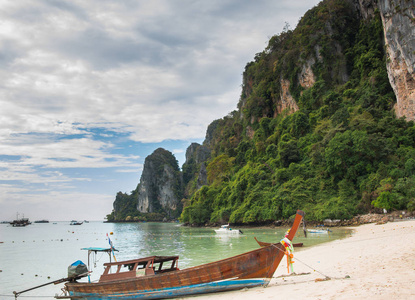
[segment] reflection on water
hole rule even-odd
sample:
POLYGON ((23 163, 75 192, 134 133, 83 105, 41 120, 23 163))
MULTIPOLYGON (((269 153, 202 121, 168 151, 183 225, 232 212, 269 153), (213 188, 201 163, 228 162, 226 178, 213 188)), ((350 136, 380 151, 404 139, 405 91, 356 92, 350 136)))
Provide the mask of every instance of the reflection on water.
MULTIPOLYGON (((112 223, 92 222, 77 226, 70 226, 68 221, 56 223, 36 224, 20 228, 0 224, 0 263, 0 295, 12 295, 12 291, 19 291, 67 276, 67 268, 70 264, 79 259, 88 263, 87 252, 80 249, 87 247, 109 247, 107 233, 118 251, 115 254, 118 261, 154 255, 180 255, 179 268, 184 268, 218 260, 258 248, 254 235, 259 240, 265 242, 279 242, 288 228, 241 228, 244 234, 237 236, 229 236, 218 235, 214 232, 214 228, 194 228, 181 226, 176 223, 112 223)), ((345 229, 335 229, 328 234, 309 234, 306 239, 300 229, 294 242, 303 242, 306 247, 344 237, 351 232, 345 229)), ((51 285, 29 292, 21 296, 35 296, 39 299, 52 299, 55 293, 59 293, 62 286, 51 285)), ((91 276, 92 280, 98 280, 103 270, 102 264, 108 261, 108 254, 98 254, 91 263, 97 265, 91 276)), ((301 251, 300 247, 295 251, 301 251)))

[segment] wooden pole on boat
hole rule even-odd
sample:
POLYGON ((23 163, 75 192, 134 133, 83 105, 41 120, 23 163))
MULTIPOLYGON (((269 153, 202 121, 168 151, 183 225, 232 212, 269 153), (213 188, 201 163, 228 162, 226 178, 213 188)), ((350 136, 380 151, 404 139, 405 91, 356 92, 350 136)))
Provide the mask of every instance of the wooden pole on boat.
POLYGON ((302 220, 304 218, 305 214, 303 211, 299 210, 298 210, 291 229, 287 237, 290 241, 292 241, 302 220))
POLYGON ((86 273, 85 273, 75 276, 63 278, 50 282, 37 286, 21 291, 18 292, 14 291, 13 292, 14 296, 15 294, 15 300, 20 294, 39 288, 48 285, 53 284, 57 284, 65 282, 70 281, 76 280, 86 276, 90 273, 88 272, 86 273))

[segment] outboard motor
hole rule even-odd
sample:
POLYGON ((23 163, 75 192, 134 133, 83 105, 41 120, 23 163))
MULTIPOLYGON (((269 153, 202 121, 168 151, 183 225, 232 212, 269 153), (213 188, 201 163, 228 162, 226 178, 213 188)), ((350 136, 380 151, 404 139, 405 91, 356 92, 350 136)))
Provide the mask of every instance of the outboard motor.
POLYGON ((68 276, 69 278, 73 278, 74 280, 81 275, 86 275, 84 274, 88 273, 88 267, 81 261, 79 260, 75 262, 68 267, 68 276))

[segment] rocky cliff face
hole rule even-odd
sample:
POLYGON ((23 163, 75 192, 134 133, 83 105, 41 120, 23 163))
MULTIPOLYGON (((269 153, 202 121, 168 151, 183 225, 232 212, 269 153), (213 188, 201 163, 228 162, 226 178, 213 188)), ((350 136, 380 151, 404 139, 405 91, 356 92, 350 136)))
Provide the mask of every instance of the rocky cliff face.
POLYGON ((379 1, 379 6, 381 13, 384 29, 385 40, 388 59, 387 67, 390 82, 397 98, 397 102, 395 109, 397 117, 406 117, 407 120, 415 120, 415 75, 414 71, 415 67, 415 5, 414 1, 407 1, 403 0, 397 1, 387 0, 379 1))
MULTIPOLYGON (((312 9, 303 16, 296 29, 284 32, 271 38, 267 47, 263 52, 256 54, 255 61, 248 63, 244 71, 241 97, 238 104, 238 110, 242 120, 248 120, 251 126, 265 118, 275 118, 283 113, 289 115, 299 110, 300 98, 303 92, 313 87, 317 81, 324 81, 330 84, 344 84, 349 80, 350 76, 348 68, 350 64, 348 50, 358 30, 359 20, 358 7, 354 5, 354 0, 345 1, 322 1, 317 9, 312 9)), ((251 131, 247 129, 247 134, 253 136, 251 131)))
POLYGON ((177 161, 173 155, 173 154, 166 150, 159 148, 146 158, 138 189, 138 201, 137 208, 139 212, 146 213, 151 213, 156 212, 161 213, 165 213, 171 218, 177 217, 181 212, 182 183, 181 176, 177 161))
MULTIPOLYGON (((298 106, 295 100, 289 91, 290 83, 288 80, 281 79, 280 81, 281 89, 280 98, 276 105, 276 109, 274 112, 274 117, 275 117, 280 114, 285 110, 289 110, 289 113, 293 113, 299 110, 298 106)), ((308 81, 313 80, 309 78, 314 78, 314 75, 310 69, 311 73, 305 74, 301 78, 305 80, 303 81, 308 81)))
POLYGON ((206 160, 210 158, 210 151, 208 147, 201 145, 197 143, 193 143, 187 148, 186 153, 186 162, 184 163, 188 163, 192 161, 196 164, 199 164, 206 161, 206 160))
POLYGON ((387 65, 389 80, 397 98, 397 102, 395 106, 395 112, 397 117, 406 117, 407 120, 415 120, 415 75, 414 71, 415 67, 415 5, 414 1, 406 0, 356 0, 362 15, 365 18, 372 16, 377 8, 379 9, 383 23, 385 43, 388 58, 387 65))
POLYGON ((206 163, 210 157, 211 153, 210 149, 206 146, 201 145, 197 143, 193 143, 186 149, 186 160, 183 166, 183 179, 185 187, 185 197, 190 195, 201 187, 207 184, 207 178, 206 163))
MULTIPOLYGON (((397 117, 404 117, 408 120, 415 120, 415 2, 412 0, 347 0, 354 8, 358 13, 362 19, 373 18, 379 11, 383 23, 385 47, 388 59, 387 66, 389 80, 397 99, 395 107, 395 112, 397 117)), ((277 99, 273 99, 275 111, 274 109, 273 118, 285 111, 289 114, 299 110, 296 101, 290 91, 291 87, 289 81, 285 78, 280 78, 279 83, 279 93, 277 99)), ((313 70, 317 62, 322 62, 323 58, 321 55, 322 51, 322 46, 318 43, 314 46, 315 52, 315 57, 309 57, 305 60, 298 60, 303 63, 298 74, 298 84, 305 89, 311 88, 317 80, 313 70)), ((247 100, 254 91, 253 81, 248 75, 244 80, 244 88, 243 93, 245 97, 242 97, 238 106, 241 114, 246 107, 247 100)), ((346 68, 346 64, 341 63, 337 70, 333 70, 332 78, 338 77, 338 81, 344 83, 350 78, 346 68)), ((341 45, 335 41, 331 47, 337 64, 342 61, 343 50, 341 45)), ((329 18, 326 23, 325 35, 331 37, 333 33, 332 22, 329 18)), ((263 116, 251 116, 250 122, 252 124, 268 114, 267 109, 263 109, 263 116)))

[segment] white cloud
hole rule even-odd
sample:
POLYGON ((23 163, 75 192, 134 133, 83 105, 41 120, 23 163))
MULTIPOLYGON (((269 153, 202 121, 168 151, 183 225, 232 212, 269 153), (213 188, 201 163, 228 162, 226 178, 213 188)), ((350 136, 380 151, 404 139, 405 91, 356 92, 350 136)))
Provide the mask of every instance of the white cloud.
MULTIPOLYGON (((22 197, 24 185, 47 183, 49 188, 36 186, 36 192, 51 195, 57 190, 84 189, 79 184, 91 179, 91 184, 97 181, 97 175, 69 173, 69 169, 116 169, 119 176, 133 170, 140 172, 144 158, 141 153, 153 152, 147 149, 127 150, 133 143, 157 143, 169 140, 193 141, 203 139, 209 123, 226 115, 236 108, 240 93, 243 69, 256 53, 264 49, 269 37, 281 31, 286 21, 293 27, 304 12, 320 1, 227 0, 203 1, 178 0, 126 1, 99 0, 91 1, 73 0, 69 1, 3 0, 0 14, 0 180, 3 196, 8 199, 22 197)), ((185 149, 174 149, 175 154, 183 155, 185 149)), ((33 199, 26 193, 27 203, 33 199)), ((114 185, 121 183, 115 179, 114 185)))
POLYGON ((20 166, 42 166, 42 168, 102 168, 126 166, 138 166, 136 165, 130 165, 132 161, 138 159, 138 156, 133 156, 119 155, 107 153, 105 149, 115 147, 111 144, 84 138, 78 139, 68 139, 57 141, 53 141, 46 140, 46 142, 29 136, 29 139, 23 143, 19 141, 20 145, 9 143, 0 144, 0 155, 17 156, 22 157, 17 161, 8 162, 4 160, 0 163, 6 165, 13 165, 13 170, 20 166))
MULTIPOLYGON (((213 119, 221 117, 236 108, 239 94, 234 92, 239 87, 244 64, 253 57, 255 49, 262 50, 268 36, 278 31, 279 14, 278 7, 290 4, 296 9, 304 9, 304 3, 294 4, 284 0, 279 6, 270 1, 262 1, 254 4, 249 1, 214 1, 210 2, 178 1, 139 1, 135 3, 106 1, 93 2, 77 1, 52 3, 35 1, 19 2, 20 6, 7 1, 9 14, 3 13, 4 28, 0 29, 0 36, 22 47, 13 60, 7 62, 8 68, 0 73, 5 81, 1 98, 14 103, 15 108, 11 114, 15 120, 31 114, 47 120, 90 123, 113 122, 123 123, 134 130, 132 137, 144 142, 157 141, 177 137, 189 139, 204 137, 204 129, 213 119), (179 126, 166 131, 165 121, 171 124, 187 123, 196 130, 184 130, 179 126), (200 99, 214 103, 200 109, 200 99), (175 113, 166 120, 161 115, 169 114, 173 108, 175 113), (221 97, 232 90, 233 97, 221 97), (215 102, 217 97, 223 98, 220 102, 215 102)), ((33 128, 23 128, 16 132, 31 132, 33 128)), ((288 6, 283 17, 289 17, 290 10, 288 6)))

